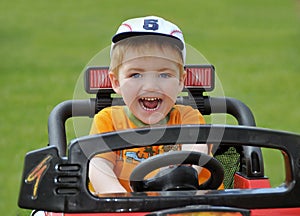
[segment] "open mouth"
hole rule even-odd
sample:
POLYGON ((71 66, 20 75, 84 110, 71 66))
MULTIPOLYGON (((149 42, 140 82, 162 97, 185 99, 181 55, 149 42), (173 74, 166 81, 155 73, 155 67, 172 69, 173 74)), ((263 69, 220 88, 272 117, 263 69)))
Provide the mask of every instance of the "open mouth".
POLYGON ((159 108, 162 101, 160 98, 154 97, 142 97, 139 101, 143 109, 147 111, 154 111, 158 109, 159 108))

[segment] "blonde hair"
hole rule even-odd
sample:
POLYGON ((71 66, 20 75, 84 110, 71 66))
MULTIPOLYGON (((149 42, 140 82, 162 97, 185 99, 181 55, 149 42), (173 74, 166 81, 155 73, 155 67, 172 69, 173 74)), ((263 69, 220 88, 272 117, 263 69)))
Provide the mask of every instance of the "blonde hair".
POLYGON ((168 59, 177 63, 180 71, 180 76, 182 76, 184 72, 183 61, 183 57, 181 49, 177 45, 177 39, 165 36, 157 35, 144 35, 142 36, 134 36, 124 39, 120 41, 115 44, 111 51, 111 55, 110 70, 112 72, 117 76, 119 72, 119 69, 123 62, 125 54, 129 50, 134 50, 142 54, 148 52, 146 51, 154 48, 152 47, 158 48, 164 53, 166 49, 170 49, 170 50, 174 51, 174 55, 168 59))

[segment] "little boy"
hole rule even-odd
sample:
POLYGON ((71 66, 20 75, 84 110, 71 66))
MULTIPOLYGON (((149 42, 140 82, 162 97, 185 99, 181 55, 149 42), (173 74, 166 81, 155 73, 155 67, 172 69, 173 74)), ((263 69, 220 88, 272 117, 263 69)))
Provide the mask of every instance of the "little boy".
MULTIPOLYGON (((157 125, 196 124, 201 124, 205 123, 204 119, 199 111, 189 106, 175 105, 177 95, 183 90, 186 73, 184 70, 185 58, 185 44, 182 32, 177 26, 159 17, 151 16, 139 18, 131 19, 122 23, 117 32, 112 38, 110 70, 109 75, 114 91, 122 97, 126 106, 114 106, 103 109, 99 113, 95 115, 91 130, 91 134, 142 127, 149 127, 157 125)), ((151 156, 172 150, 192 150, 210 154, 210 146, 206 145, 184 145, 151 147, 136 148, 96 155, 90 162, 89 175, 93 190, 97 193, 106 193, 131 191, 128 181, 130 175, 135 166, 145 159, 151 156)))

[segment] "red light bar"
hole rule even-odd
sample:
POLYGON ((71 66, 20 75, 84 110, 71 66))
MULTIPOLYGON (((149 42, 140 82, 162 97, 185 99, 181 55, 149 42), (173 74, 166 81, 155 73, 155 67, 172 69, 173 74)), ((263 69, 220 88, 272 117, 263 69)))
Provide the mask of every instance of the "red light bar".
POLYGON ((88 70, 86 72, 87 80, 89 85, 88 86, 91 91, 96 90, 94 91, 98 91, 100 89, 108 89, 112 88, 110 80, 108 76, 108 67, 96 67, 94 68, 88 68, 88 70))
MULTIPOLYGON (((185 82, 185 88, 189 88, 198 89, 201 91, 212 91, 214 88, 214 65, 186 65, 185 68, 187 72, 187 76, 185 82)), ((112 89, 110 80, 108 76, 108 72, 109 68, 107 67, 89 67, 85 72, 85 88, 86 92, 92 94, 96 94, 100 90, 107 90, 112 89)))
POLYGON ((187 76, 185 82, 185 88, 199 88, 204 90, 202 91, 212 91, 214 88, 214 66, 212 65, 188 65, 185 67, 187 74, 187 76))

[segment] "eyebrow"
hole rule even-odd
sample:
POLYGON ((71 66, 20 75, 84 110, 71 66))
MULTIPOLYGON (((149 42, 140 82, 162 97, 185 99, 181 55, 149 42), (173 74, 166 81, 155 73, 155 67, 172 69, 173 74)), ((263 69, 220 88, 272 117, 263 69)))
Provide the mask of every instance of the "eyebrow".
MULTIPOLYGON (((128 68, 127 71, 135 71, 142 72, 147 71, 145 69, 136 67, 131 67, 133 68, 128 68)), ((164 67, 165 68, 161 68, 156 71, 161 72, 166 71, 170 70, 168 71, 172 71, 176 72, 174 70, 170 68, 164 67)))
POLYGON ((146 70, 142 68, 131 67, 133 68, 128 68, 127 71, 134 71, 143 72, 146 70))
POLYGON ((162 68, 158 70, 160 72, 165 71, 169 70, 167 71, 172 71, 177 72, 170 68, 162 68))

